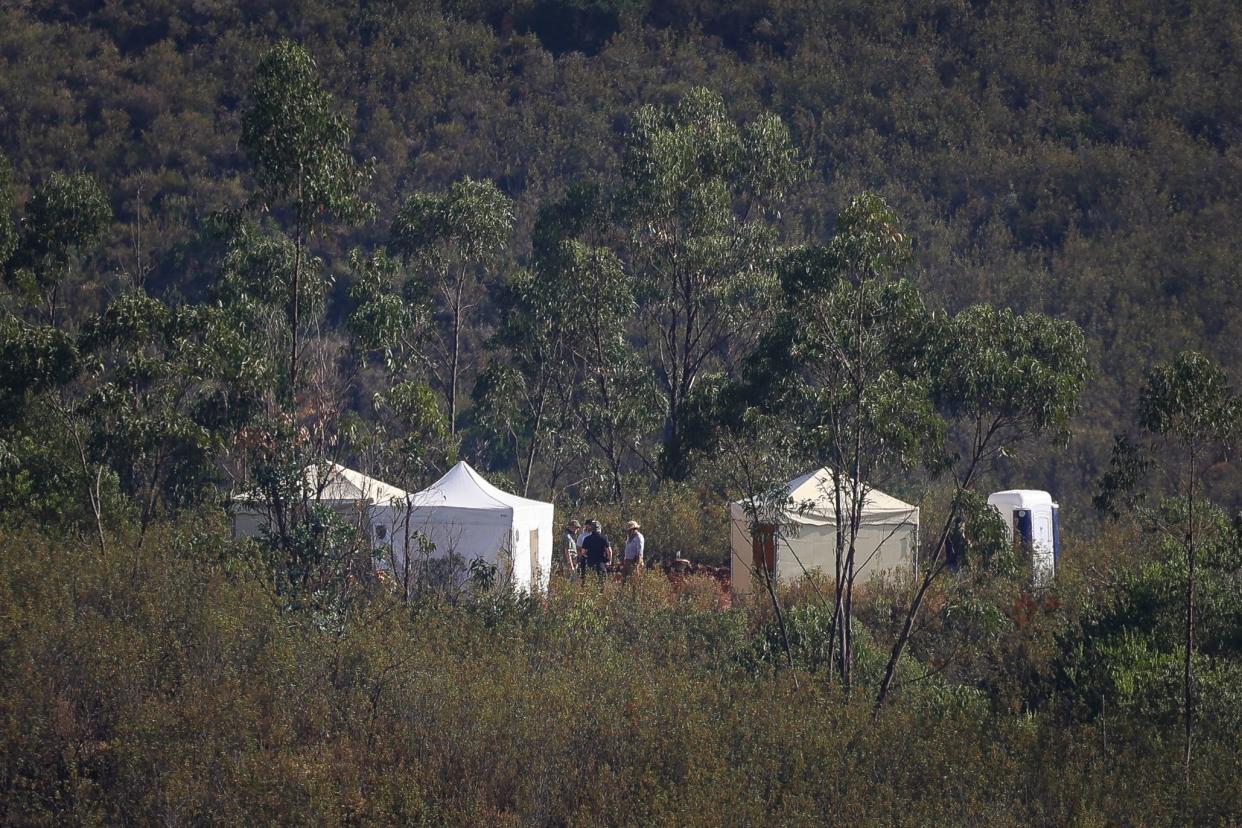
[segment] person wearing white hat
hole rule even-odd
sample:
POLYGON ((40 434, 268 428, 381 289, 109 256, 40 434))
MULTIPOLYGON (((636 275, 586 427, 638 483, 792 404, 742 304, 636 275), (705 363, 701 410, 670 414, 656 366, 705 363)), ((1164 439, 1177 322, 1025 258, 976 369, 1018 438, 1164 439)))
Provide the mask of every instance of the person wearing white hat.
POLYGON ((622 569, 623 577, 627 578, 636 571, 640 571, 644 563, 645 539, 640 530, 642 525, 631 519, 625 526, 627 537, 623 553, 623 564, 622 569))

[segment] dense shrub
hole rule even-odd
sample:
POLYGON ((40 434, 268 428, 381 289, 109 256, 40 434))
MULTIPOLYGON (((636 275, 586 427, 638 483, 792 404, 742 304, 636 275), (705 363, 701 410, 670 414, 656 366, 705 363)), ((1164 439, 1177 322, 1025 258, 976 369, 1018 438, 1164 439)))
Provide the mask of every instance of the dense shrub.
POLYGON ((586 589, 559 581, 545 600, 482 592, 450 602, 427 597, 409 605, 380 590, 354 602, 343 627, 326 628, 280 602, 254 561, 239 560, 204 527, 149 532, 144 547, 118 538, 103 555, 76 540, 25 533, 0 535, 0 821, 7 823, 201 823, 308 822, 384 824, 816 824, 839 820, 870 824, 1181 824, 1225 821, 1242 807, 1236 780, 1242 769, 1233 732, 1214 729, 1204 736, 1198 773, 1184 800, 1176 772, 1177 740, 1139 715, 1072 727, 1050 714, 993 712, 975 703, 971 686, 942 681, 913 682, 876 718, 863 698, 844 699, 813 664, 817 610, 807 602, 790 611, 806 659, 794 670, 750 669, 739 655, 757 645, 751 615, 674 592, 658 574, 586 589))

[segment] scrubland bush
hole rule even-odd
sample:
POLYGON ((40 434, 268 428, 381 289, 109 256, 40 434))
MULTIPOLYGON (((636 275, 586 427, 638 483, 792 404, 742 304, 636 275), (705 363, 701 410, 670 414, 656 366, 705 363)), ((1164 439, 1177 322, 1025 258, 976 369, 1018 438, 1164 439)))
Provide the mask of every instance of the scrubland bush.
MULTIPOLYGON (((326 627, 280 601, 254 562, 231 558, 227 545, 192 527, 149 532, 140 554, 131 543, 113 542, 105 555, 77 541, 28 533, 0 535, 0 821, 9 824, 281 823, 474 825, 733 824, 814 825, 1227 824, 1242 812, 1242 765, 1235 731, 1206 731, 1191 787, 1182 791, 1177 736, 1137 716, 1081 721, 1036 708, 1018 714, 977 702, 977 685, 912 672, 894 702, 874 717, 865 693, 845 698, 813 660, 823 611, 807 600, 789 610, 803 656, 792 670, 746 658, 769 633, 749 609, 722 609, 694 591, 675 591, 656 573, 599 588, 556 581, 548 596, 532 599, 490 591, 448 602, 429 595, 409 604, 382 590, 357 598, 340 626, 326 627)), ((882 633, 860 629, 860 663, 873 645, 883 654, 882 633)))

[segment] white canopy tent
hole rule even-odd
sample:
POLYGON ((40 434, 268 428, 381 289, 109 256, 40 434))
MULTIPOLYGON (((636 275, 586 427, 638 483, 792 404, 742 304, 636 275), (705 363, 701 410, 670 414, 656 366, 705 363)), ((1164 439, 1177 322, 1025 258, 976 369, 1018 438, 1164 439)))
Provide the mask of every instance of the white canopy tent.
POLYGON ((405 569, 419 556, 446 564, 461 577, 476 558, 497 567, 499 575, 521 590, 546 589, 550 572, 554 539, 553 504, 520 497, 503 491, 491 484, 462 460, 431 486, 407 497, 403 506, 392 512, 391 546, 394 569, 405 569))
MULTIPOLYGON (((408 586, 412 577, 430 576, 465 580, 470 564, 477 559, 497 567, 499 576, 520 590, 547 589, 554 541, 553 504, 519 497, 496 488, 463 460, 428 488, 414 494, 334 463, 308 467, 305 472, 306 495, 329 507, 371 537, 376 547, 382 549, 380 564, 408 586)), ((272 519, 260 498, 251 493, 234 496, 233 532, 235 537, 258 536, 272 519)))
MULTIPOLYGON (((409 494, 396 487, 335 463, 308 466, 304 473, 305 492, 308 497, 330 507, 345 520, 370 532, 377 518, 381 520, 389 514, 393 504, 404 504, 409 494)), ((271 519, 262 500, 255 493, 242 493, 233 497, 233 537, 250 537, 259 535, 271 519)))
MULTIPOLYGON (((793 503, 788 520, 796 526, 796 531, 783 531, 775 527, 762 527, 752 534, 751 520, 740 501, 729 504, 731 532, 731 579, 733 592, 740 594, 761 589, 761 568, 767 566, 776 579, 789 580, 818 569, 831 578, 835 572, 836 519, 833 477, 830 469, 822 468, 791 480, 785 488, 793 503)), ((918 540, 919 508, 873 488, 865 493, 861 511, 861 523, 855 545, 855 584, 862 584, 882 572, 903 569, 913 572, 918 540)), ((849 502, 847 481, 842 479, 841 507, 848 514, 849 502)))

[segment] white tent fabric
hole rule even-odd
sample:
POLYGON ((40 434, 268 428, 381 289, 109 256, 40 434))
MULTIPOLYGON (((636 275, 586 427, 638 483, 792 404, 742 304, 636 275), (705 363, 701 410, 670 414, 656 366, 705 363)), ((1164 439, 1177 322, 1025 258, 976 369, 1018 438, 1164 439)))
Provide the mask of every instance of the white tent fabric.
MULTIPOLYGON (((395 503, 403 504, 409 495, 404 490, 335 463, 307 466, 304 472, 304 490, 306 495, 331 508, 347 521, 358 524, 368 530, 377 511, 385 509, 395 503)), ((248 492, 233 496, 233 531, 235 537, 250 537, 259 535, 268 522, 269 518, 258 495, 248 492)))
MULTIPOLYGON (((825 467, 803 475, 789 482, 786 487, 800 523, 808 525, 835 525, 835 517, 832 472, 825 467)), ((917 524, 918 508, 876 489, 872 489, 866 492, 861 516, 863 525, 882 525, 894 522, 904 523, 913 515, 917 524)), ((845 510, 849 508, 850 480, 843 478, 841 482, 841 501, 845 510)))
MULTIPOLYGON (((752 536, 750 521, 741 502, 730 503, 732 588, 735 593, 744 594, 760 588, 762 574, 755 568, 765 565, 765 555, 770 555, 774 565, 774 577, 788 581, 817 569, 830 577, 835 573, 836 513, 832 471, 822 467, 792 480, 784 487, 792 502, 788 519, 797 528, 792 531, 778 531, 768 542, 768 552, 763 551, 765 541, 752 536)), ((861 512, 861 522, 855 545, 855 584, 862 584, 883 572, 906 569, 912 572, 918 541, 919 508, 872 488, 864 496, 861 512)), ((849 481, 843 478, 841 496, 842 510, 850 509, 849 481)))
POLYGON ((503 491, 490 483, 468 464, 462 460, 428 488, 407 497, 405 503, 392 511, 393 529, 394 566, 400 568, 416 563, 416 557, 454 562, 464 571, 476 558, 497 567, 500 575, 520 590, 545 589, 549 578, 554 540, 552 504, 520 497, 503 491))
MULTIPOLYGON (((389 504, 403 501, 409 496, 404 490, 340 465, 333 463, 328 468, 326 481, 320 496, 321 500, 346 502, 364 500, 373 504, 389 504)), ((313 466, 307 469, 308 483, 312 490, 317 488, 319 468, 313 466)))
MULTIPOLYGON (((547 589, 554 541, 553 504, 515 496, 494 486, 463 460, 428 488, 414 494, 335 463, 308 467, 305 473, 306 492, 370 534, 378 548, 382 548, 381 564, 408 586, 412 578, 429 573, 463 581, 473 560, 479 559, 498 568, 498 574, 519 590, 547 589)), ((255 493, 234 496, 234 537, 259 535, 270 520, 255 493)))

